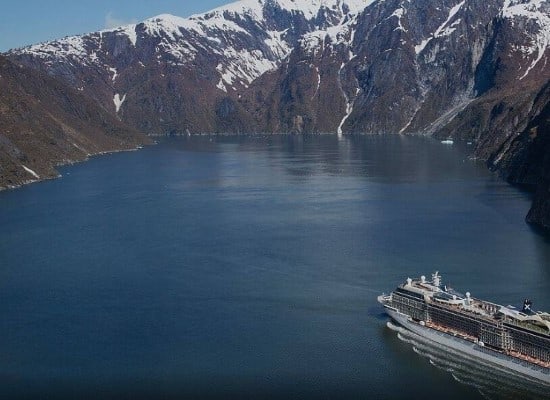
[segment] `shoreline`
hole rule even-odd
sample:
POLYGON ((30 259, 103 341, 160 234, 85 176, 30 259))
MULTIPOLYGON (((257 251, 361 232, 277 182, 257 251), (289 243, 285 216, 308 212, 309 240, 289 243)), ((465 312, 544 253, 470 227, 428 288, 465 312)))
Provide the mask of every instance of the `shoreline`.
MULTIPOLYGON (((51 176, 41 176, 37 174, 39 178, 26 180, 19 184, 11 185, 0 185, 0 192, 15 190, 25 187, 31 184, 35 184, 49 181, 63 177, 63 175, 57 171, 57 168, 73 165, 86 162, 96 157, 118 153, 138 151, 142 149, 146 146, 158 144, 155 140, 150 143, 146 143, 138 145, 132 148, 118 149, 101 151, 96 153, 88 153, 83 159, 77 160, 64 160, 53 165, 52 167, 58 174, 51 176)), ((20 166, 31 175, 32 173, 27 170, 27 167, 22 164, 20 166)))

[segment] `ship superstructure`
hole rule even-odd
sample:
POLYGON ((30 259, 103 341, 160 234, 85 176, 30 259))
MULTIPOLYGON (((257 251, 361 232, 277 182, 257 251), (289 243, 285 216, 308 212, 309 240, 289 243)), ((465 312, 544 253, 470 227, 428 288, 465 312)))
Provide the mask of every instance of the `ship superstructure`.
POLYGON ((536 378, 550 384, 550 313, 531 310, 532 302, 526 298, 522 310, 509 306, 504 306, 472 297, 470 293, 462 294, 443 284, 441 276, 436 271, 429 281, 424 275, 418 279, 409 278, 389 295, 382 295, 378 297, 379 302, 384 305, 387 313, 402 326, 420 335, 441 338, 442 344, 452 347, 461 341, 470 344, 474 355, 483 355, 484 359, 492 357, 499 360, 499 365, 507 367, 503 360, 507 361, 513 369, 532 375, 530 371, 536 372, 536 378))

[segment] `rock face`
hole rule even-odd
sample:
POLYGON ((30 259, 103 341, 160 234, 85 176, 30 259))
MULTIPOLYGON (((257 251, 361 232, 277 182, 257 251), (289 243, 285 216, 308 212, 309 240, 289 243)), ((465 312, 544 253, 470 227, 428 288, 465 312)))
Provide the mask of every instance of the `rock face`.
POLYGON ((534 115, 516 135, 512 135, 502 146, 502 149, 491 156, 490 163, 500 170, 509 182, 525 186, 535 192, 533 204, 527 216, 527 221, 550 232, 550 83, 542 88, 535 98, 531 106, 534 111, 534 115))
POLYGON ((15 65, 4 57, 0 56, 0 133, 0 188, 14 187, 26 183, 54 177, 58 175, 55 169, 56 165, 82 160, 93 154, 103 152, 134 148, 140 144, 147 143, 149 139, 135 130, 126 126, 92 100, 67 86, 58 80, 28 68, 15 65))
POLYGON ((549 80, 550 0, 281 0, 280 0, 243 0, 188 19, 162 15, 137 24, 13 50, 7 55, 13 61, 56 77, 96 101, 113 116, 135 129, 152 134, 189 133, 290 132, 386 133, 423 134, 475 141, 477 156, 485 159, 511 182, 537 187, 537 197, 528 220, 546 226, 542 216, 550 220, 544 187, 548 166, 542 148, 546 145, 549 80))

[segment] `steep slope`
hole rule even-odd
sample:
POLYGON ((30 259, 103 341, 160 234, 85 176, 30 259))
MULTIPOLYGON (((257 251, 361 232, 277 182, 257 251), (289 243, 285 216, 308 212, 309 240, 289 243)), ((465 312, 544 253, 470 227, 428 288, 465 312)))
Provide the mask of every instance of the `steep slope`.
MULTIPOLYGON (((537 186, 543 181, 543 162, 525 176, 522 169, 534 156, 532 150, 542 139, 528 140, 535 121, 542 121, 548 102, 545 89, 549 81, 550 0, 282 0, 244 0, 185 19, 164 14, 137 24, 13 50, 8 55, 11 59, 59 78, 96 101, 114 116, 137 129, 151 134, 241 132, 312 132, 424 134, 468 140, 475 143, 476 156, 488 160, 491 168, 499 170, 512 182, 537 186)), ((547 124, 537 122, 539 136, 543 137, 547 124)))
POLYGON ((521 185, 535 191, 533 204, 527 216, 527 221, 550 232, 550 82, 537 94, 531 105, 532 113, 535 117, 529 118, 524 129, 511 137, 502 145, 502 148, 491 156, 490 163, 494 168, 498 168, 507 180, 512 183, 521 185))
MULTIPOLYGON (((333 131, 364 133, 418 133, 460 137, 477 140, 489 132, 488 126, 477 126, 479 116, 468 118, 477 107, 491 98, 508 97, 515 101, 516 92, 524 93, 531 101, 550 76, 549 69, 545 67, 548 54, 546 42, 550 29, 546 12, 522 13, 517 9, 498 1, 483 2, 448 0, 435 2, 419 1, 392 1, 374 2, 350 26, 349 30, 321 32, 305 35, 300 49, 296 50, 285 71, 285 80, 296 94, 282 93, 275 101, 307 99, 304 103, 315 103, 310 108, 318 110, 317 100, 331 99, 334 118, 328 126, 333 131), (450 123, 461 113, 462 128, 450 123), (463 130, 468 123, 473 128, 463 130), (322 83, 314 85, 314 79, 322 83)), ((536 1, 521 7, 547 7, 547 2, 536 1)), ((322 129, 326 121, 310 126, 313 131, 322 129)), ((492 122, 490 113, 484 112, 481 120, 492 122)))
POLYGON ((82 160, 93 154, 103 152, 134 148, 140 144, 148 142, 147 138, 131 128, 127 127, 107 112, 99 107, 96 102, 75 91, 56 79, 44 75, 36 71, 16 65, 0 55, 0 135, 0 188, 12 187, 30 182, 54 177, 58 175, 55 169, 56 165, 82 160))
POLYGON ((527 98, 531 99, 550 76, 546 67, 550 26, 547 0, 489 0, 482 3, 471 0, 414 1, 406 0, 365 1, 357 0, 244 0, 186 19, 163 14, 138 24, 37 45, 10 52, 13 59, 61 78, 94 98, 122 120, 139 129, 152 133, 269 131, 388 133, 437 133, 479 140, 491 128, 467 117, 489 98, 510 97, 515 101, 514 91, 528 92, 527 98), (459 122, 449 125, 462 112, 459 122))
POLYGON ((26 65, 62 78, 71 85, 94 98, 124 121, 141 130, 154 134, 193 132, 211 132, 265 130, 265 121, 254 122, 247 110, 238 104, 239 94, 266 72, 277 70, 291 53, 305 33, 333 26, 356 14, 372 1, 358 0, 266 0, 245 0, 187 19, 163 14, 138 24, 37 45, 9 52, 10 57, 26 65))

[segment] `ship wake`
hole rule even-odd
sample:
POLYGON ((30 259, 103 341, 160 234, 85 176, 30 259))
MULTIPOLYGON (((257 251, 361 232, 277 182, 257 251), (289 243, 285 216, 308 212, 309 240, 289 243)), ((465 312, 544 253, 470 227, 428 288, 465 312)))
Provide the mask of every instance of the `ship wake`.
POLYGON ((475 387, 484 397, 491 400, 526 399, 539 400, 548 399, 548 387, 512 372, 487 363, 480 359, 474 358, 424 338, 389 321, 386 326, 397 333, 397 337, 402 341, 412 345, 413 350, 419 355, 428 359, 431 364, 438 368, 451 373, 454 379, 460 383, 475 387))

